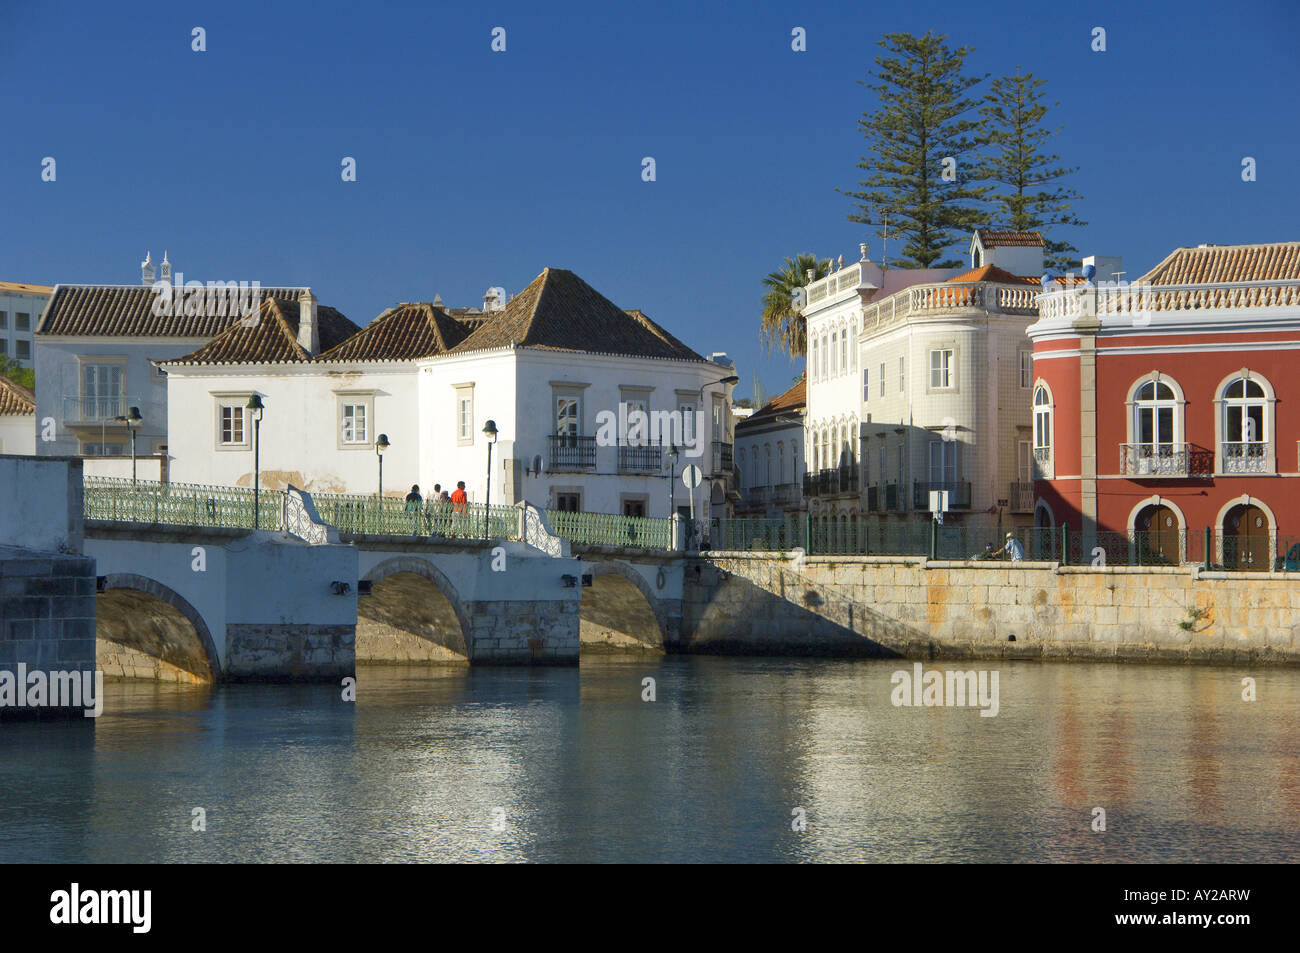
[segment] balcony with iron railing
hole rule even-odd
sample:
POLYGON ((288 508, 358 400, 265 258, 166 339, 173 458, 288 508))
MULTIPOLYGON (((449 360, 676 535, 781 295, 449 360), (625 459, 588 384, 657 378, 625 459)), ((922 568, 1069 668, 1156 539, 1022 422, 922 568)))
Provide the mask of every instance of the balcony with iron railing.
POLYGON ((770 501, 773 505, 782 506, 798 505, 800 498, 800 484, 792 482, 774 485, 770 489, 770 501))
POLYGON ((734 467, 734 461, 733 444, 728 442, 713 441, 712 448, 713 475, 721 475, 730 474, 734 467))
POLYGON ((1054 467, 1052 449, 1048 447, 1035 447, 1032 452, 1033 468, 1033 476, 1035 480, 1049 480, 1054 478, 1054 467))
POLYGON ((657 473, 663 468, 663 447, 657 444, 648 445, 619 445, 618 450, 618 468, 621 472, 640 473, 657 473))
POLYGON ((570 434, 554 434, 549 436, 548 471, 581 471, 595 468, 597 446, 595 437, 570 434))
POLYGON ((116 418, 125 417, 132 406, 139 406, 143 403, 140 397, 132 395, 98 396, 64 395, 63 400, 63 424, 70 426, 81 424, 88 424, 97 426, 117 423, 116 418))
POLYGON ((884 506, 883 511, 888 512, 895 512, 904 510, 906 505, 905 494, 899 494, 899 485, 895 483, 889 483, 884 486, 884 506))
POLYGON ((1212 454, 1189 443, 1139 443, 1137 444, 1120 444, 1120 475, 1142 478, 1185 478, 1195 476, 1208 476, 1212 470, 1212 454))
POLYGON ((1034 482, 1012 482, 1010 485, 1009 498, 1010 513, 1029 513, 1034 511, 1036 496, 1034 482))
POLYGON ((1252 442, 1225 442, 1221 444, 1222 472, 1232 474, 1262 474, 1275 472, 1272 445, 1266 441, 1252 442))
POLYGON ((913 481, 913 508, 919 510, 930 510, 930 491, 948 491, 948 509, 968 509, 971 505, 971 483, 967 481, 913 481))

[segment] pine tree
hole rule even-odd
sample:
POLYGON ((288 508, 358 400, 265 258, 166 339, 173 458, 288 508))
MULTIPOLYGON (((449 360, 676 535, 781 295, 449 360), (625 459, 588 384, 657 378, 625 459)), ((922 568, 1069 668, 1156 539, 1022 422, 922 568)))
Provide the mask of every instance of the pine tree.
POLYGON ((979 122, 971 115, 981 101, 966 94, 987 77, 965 75, 962 67, 972 47, 948 48, 945 36, 928 32, 919 38, 907 33, 890 33, 877 43, 891 55, 877 55, 873 81, 861 83, 878 94, 877 110, 864 114, 857 124, 867 141, 868 152, 857 165, 867 173, 857 192, 847 192, 859 207, 848 219, 865 224, 880 224, 887 216, 890 235, 905 239, 897 265, 901 267, 958 267, 962 262, 943 256, 948 248, 965 240, 972 229, 986 224, 987 210, 978 204, 989 188, 979 182, 979 122))
POLYGON ((996 185, 990 198, 998 212, 993 217, 998 226, 1020 231, 1035 230, 1044 233, 1044 258, 1047 268, 1061 272, 1077 266, 1077 250, 1056 231, 1062 227, 1087 225, 1071 212, 1071 203, 1083 197, 1060 181, 1078 169, 1060 166, 1060 157, 1042 152, 1051 137, 1062 129, 1047 129, 1044 120, 1048 109, 1041 88, 1047 80, 1018 74, 994 80, 980 112, 986 121, 985 133, 991 147, 982 175, 996 185))

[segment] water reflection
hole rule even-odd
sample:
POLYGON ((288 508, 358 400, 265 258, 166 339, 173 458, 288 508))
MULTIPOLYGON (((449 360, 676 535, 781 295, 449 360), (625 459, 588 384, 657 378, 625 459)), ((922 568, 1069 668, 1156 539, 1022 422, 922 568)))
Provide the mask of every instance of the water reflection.
POLYGON ((597 659, 576 670, 369 666, 359 670, 357 702, 344 702, 337 686, 187 686, 108 682, 103 717, 63 723, 0 723, 0 861, 614 861, 845 861, 1295 861, 1300 810, 1300 671, 1257 670, 1258 702, 1241 701, 1241 671, 1203 667, 1016 663, 1000 664, 1001 710, 996 718, 981 718, 977 708, 895 708, 889 703, 894 662, 658 657, 597 659), (1092 808, 1106 808, 1107 831, 1092 831, 1092 808), (207 832, 190 829, 195 807, 206 809, 207 832), (656 702, 641 701, 645 677, 655 678, 656 702), (797 808, 805 812, 807 830, 791 830, 797 808))

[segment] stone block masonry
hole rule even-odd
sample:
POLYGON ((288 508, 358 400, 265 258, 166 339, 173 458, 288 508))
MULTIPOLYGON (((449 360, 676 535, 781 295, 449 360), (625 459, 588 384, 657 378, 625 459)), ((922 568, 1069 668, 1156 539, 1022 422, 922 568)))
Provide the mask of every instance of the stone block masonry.
POLYGON ((782 556, 718 552, 692 559, 687 568, 680 652, 931 658, 1035 658, 1183 662, 1300 664, 1300 573, 1208 573, 1197 567, 1066 567, 1051 563, 954 563, 903 557, 813 557, 800 561, 782 556))
POLYGON ((579 657, 579 601, 572 600, 503 601, 477 601, 469 603, 471 631, 466 638, 471 650, 470 662, 475 665, 504 665, 523 664, 546 665, 577 665, 579 657))
POLYGON ((223 676, 229 681, 331 681, 355 674, 355 625, 265 624, 243 624, 229 623, 226 627, 227 651, 227 669, 223 676))
POLYGON ((76 672, 94 671, 96 666, 96 581, 94 560, 77 555, 34 551, 12 546, 0 546, 0 669, 18 674, 18 663, 25 663, 28 670, 76 672))

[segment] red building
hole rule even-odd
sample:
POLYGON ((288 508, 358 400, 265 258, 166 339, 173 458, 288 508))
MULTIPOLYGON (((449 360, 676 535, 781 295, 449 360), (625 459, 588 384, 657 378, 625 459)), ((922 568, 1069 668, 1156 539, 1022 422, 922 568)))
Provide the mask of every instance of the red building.
POLYGON ((1040 300, 1040 320, 1027 330, 1033 345, 1034 454, 1037 526, 1068 527, 1087 562, 1098 545, 1108 561, 1200 562, 1205 559, 1205 529, 1210 529, 1209 562, 1233 568, 1270 570, 1300 534, 1300 242, 1178 249, 1135 283, 1127 284, 1098 273, 1093 283, 1050 287, 1040 300))

